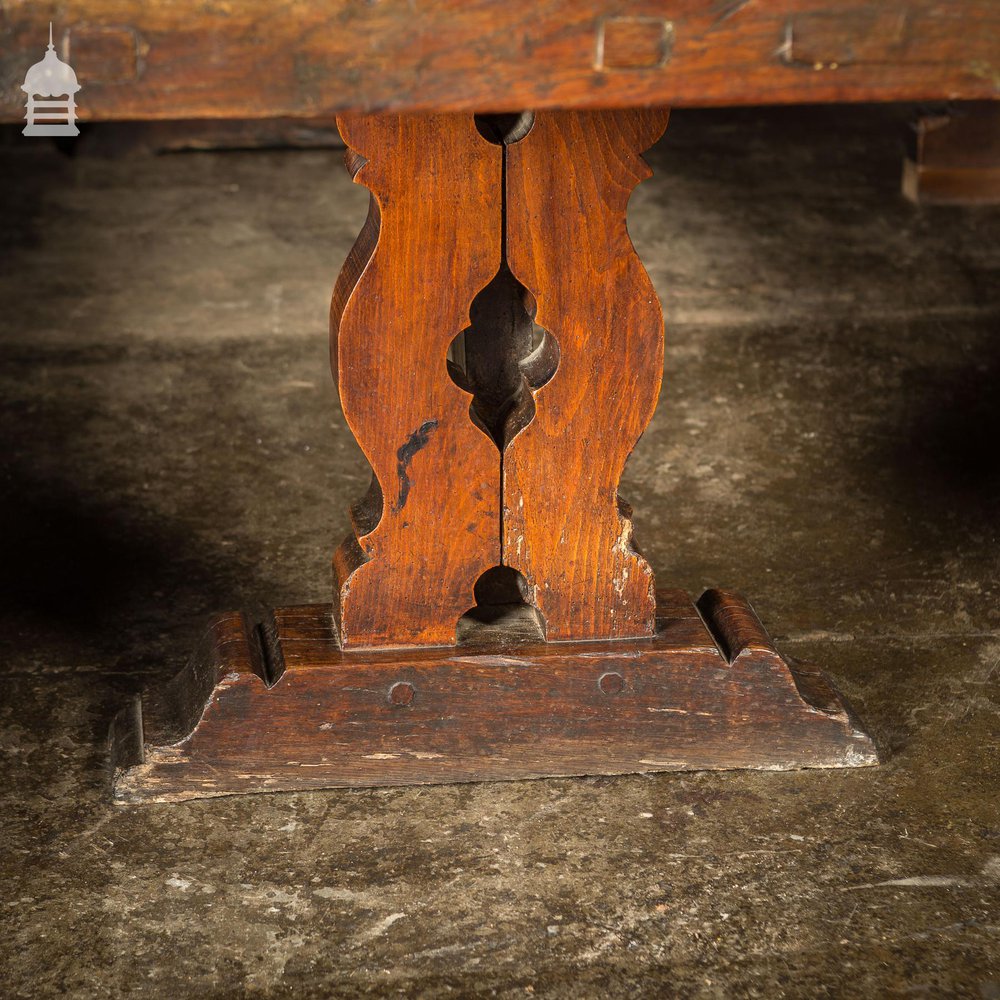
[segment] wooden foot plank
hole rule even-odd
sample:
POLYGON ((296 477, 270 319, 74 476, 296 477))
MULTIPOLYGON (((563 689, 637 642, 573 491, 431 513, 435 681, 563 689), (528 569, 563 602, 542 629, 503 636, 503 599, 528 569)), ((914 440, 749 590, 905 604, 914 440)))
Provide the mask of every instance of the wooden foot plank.
POLYGON ((730 594, 712 591, 681 617, 662 618, 655 637, 637 641, 542 643, 520 640, 486 649, 422 647, 351 652, 340 648, 327 605, 277 610, 271 640, 281 652, 281 676, 266 666, 275 656, 262 647, 268 630, 250 626, 238 615, 228 615, 213 625, 206 645, 171 685, 168 698, 152 702, 142 717, 134 704, 121 714, 112 732, 114 795, 118 802, 167 801, 240 793, 334 787, 356 787, 696 769, 846 767, 877 763, 875 748, 827 679, 818 671, 790 665, 775 650, 746 601, 730 594), (188 734, 177 733, 182 717, 192 726, 188 734))

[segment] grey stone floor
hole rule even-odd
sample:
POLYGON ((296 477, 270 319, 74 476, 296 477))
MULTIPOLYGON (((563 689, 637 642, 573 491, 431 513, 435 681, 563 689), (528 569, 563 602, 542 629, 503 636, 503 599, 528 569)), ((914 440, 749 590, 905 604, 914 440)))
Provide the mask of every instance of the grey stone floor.
POLYGON ((242 152, 121 158, 64 155, 16 136, 0 150, 3 267, 0 273, 0 512, 2 809, 0 995, 15 997, 637 996, 752 997, 1000 996, 1000 391, 1000 210, 916 209, 898 197, 901 109, 861 108, 679 113, 650 159, 658 173, 632 197, 630 224, 668 313, 665 390, 657 416, 629 464, 622 490, 636 508, 637 537, 663 581, 690 589, 727 585, 748 594, 782 649, 825 666, 852 700, 886 755, 880 769, 840 772, 691 774, 250 797, 122 809, 107 802, 101 743, 112 713, 130 694, 176 671, 212 613, 238 606, 325 600, 330 551, 347 529, 346 507, 367 485, 366 467, 341 418, 327 367, 326 318, 332 281, 362 221, 366 200, 331 152, 242 152))

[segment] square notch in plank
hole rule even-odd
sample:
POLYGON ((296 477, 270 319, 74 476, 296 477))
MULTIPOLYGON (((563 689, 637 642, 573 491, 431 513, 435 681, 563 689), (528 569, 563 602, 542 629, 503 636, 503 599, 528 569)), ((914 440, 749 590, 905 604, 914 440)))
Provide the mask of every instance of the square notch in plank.
POLYGON ((642 16, 603 17, 598 26, 595 59, 595 68, 601 72, 655 69, 662 68, 670 59, 673 50, 674 30, 672 22, 661 18, 642 16))
POLYGON ((136 31, 129 27, 79 25, 66 32, 63 46, 66 60, 71 61, 80 79, 85 83, 105 85, 116 85, 132 83, 138 80, 142 72, 143 47, 136 31))

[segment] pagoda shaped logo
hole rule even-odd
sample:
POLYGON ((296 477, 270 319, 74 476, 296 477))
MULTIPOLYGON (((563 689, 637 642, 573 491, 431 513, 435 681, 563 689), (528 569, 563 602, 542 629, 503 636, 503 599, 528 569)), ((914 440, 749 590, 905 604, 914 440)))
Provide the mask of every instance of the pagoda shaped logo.
POLYGON ((49 22, 49 42, 43 59, 29 68, 21 88, 27 94, 26 115, 27 124, 23 131, 24 136, 71 136, 80 135, 76 122, 76 110, 75 95, 81 87, 71 66, 58 58, 52 40, 52 26, 49 22))

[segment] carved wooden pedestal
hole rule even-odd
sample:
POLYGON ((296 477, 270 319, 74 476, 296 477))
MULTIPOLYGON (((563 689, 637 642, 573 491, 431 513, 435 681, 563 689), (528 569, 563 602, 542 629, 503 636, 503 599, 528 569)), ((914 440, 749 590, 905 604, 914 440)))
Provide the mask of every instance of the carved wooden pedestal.
POLYGON ((710 590, 696 605, 676 590, 654 593, 653 572, 633 545, 630 511, 616 493, 625 461, 654 412, 663 365, 663 326, 657 297, 626 233, 625 214, 630 192, 649 172, 639 155, 664 132, 666 110, 543 112, 536 116, 402 115, 341 118, 351 172, 372 191, 370 215, 337 283, 332 304, 333 364, 345 416, 373 468, 371 488, 352 511, 352 531, 335 555, 333 605, 279 609, 263 624, 232 614, 214 624, 204 646, 164 692, 121 713, 111 733, 115 795, 120 801, 170 800, 238 792, 704 768, 842 767, 876 763, 874 747, 820 672, 790 665, 775 650, 749 605, 737 596, 710 590))

